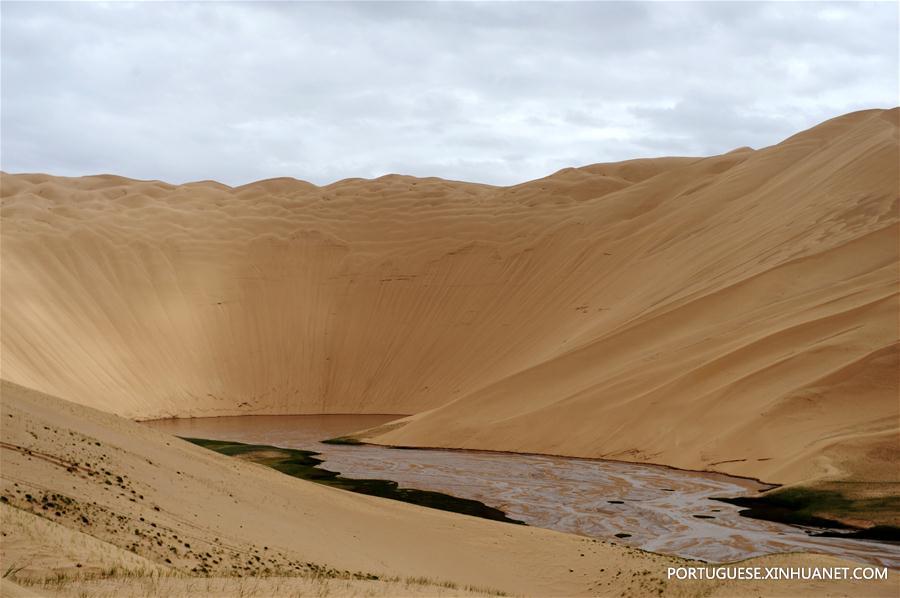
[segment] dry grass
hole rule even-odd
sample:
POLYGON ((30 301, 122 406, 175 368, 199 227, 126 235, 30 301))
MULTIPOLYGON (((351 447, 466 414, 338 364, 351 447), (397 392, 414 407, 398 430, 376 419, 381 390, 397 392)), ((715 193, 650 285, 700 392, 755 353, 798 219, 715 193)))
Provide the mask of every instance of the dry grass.
POLYGON ((373 596, 502 596, 506 594, 492 589, 458 585, 454 582, 435 580, 423 577, 363 579, 319 575, 296 577, 271 576, 265 577, 215 577, 191 576, 174 571, 124 569, 114 567, 100 572, 70 574, 59 572, 42 578, 30 577, 16 579, 13 573, 9 579, 26 589, 43 596, 110 598, 213 596, 249 598, 305 596, 325 597, 330 596, 352 597, 373 596))

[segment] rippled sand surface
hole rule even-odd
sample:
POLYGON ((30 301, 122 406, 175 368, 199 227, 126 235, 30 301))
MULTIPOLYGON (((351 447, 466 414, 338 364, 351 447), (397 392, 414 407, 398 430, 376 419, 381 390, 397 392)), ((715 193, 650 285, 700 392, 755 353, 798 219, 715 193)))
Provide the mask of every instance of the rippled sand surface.
POLYGON ((369 445, 355 446, 321 444, 322 440, 396 419, 393 415, 327 415, 323 416, 267 416, 202 418, 146 422, 154 427, 176 435, 221 439, 314 450, 325 457, 324 467, 351 476, 394 480, 406 487, 439 491, 480 501, 504 510, 508 515, 532 525, 614 541, 657 552, 717 562, 727 562, 771 553, 813 550, 900 569, 900 545, 846 539, 812 537, 802 528, 740 517, 738 507, 715 501, 711 497, 750 494, 766 487, 754 481, 717 474, 699 473, 631 463, 534 455, 466 451, 395 449, 369 445))
POLYGON ((397 175, 347 179, 323 186, 285 177, 231 187, 210 180, 180 185, 108 175, 77 177, 0 173, 0 213, 3 223, 0 367, 6 380, 132 419, 323 413, 404 413, 418 416, 370 438, 378 444, 540 453, 649 462, 788 483, 815 481, 839 472, 847 482, 896 480, 900 428, 898 314, 900 109, 859 111, 832 119, 768 147, 707 157, 662 157, 566 168, 546 177, 507 187, 397 175))

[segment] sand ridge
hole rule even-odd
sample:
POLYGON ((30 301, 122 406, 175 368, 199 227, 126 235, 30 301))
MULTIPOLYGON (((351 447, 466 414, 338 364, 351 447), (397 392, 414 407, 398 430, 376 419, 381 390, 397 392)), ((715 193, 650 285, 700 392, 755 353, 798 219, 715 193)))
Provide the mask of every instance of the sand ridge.
POLYGON ((373 180, 349 179, 321 187, 285 177, 232 188, 212 181, 177 185, 105 175, 70 179, 36 174, 2 175, 2 369, 5 379, 130 418, 291 413, 414 413, 406 425, 366 437, 387 444, 480 448, 646 461, 793 483, 822 477, 885 480, 898 454, 897 360, 898 356, 898 109, 862 111, 833 119, 771 147, 704 158, 661 158, 567 169, 545 178, 506 188, 393 174, 373 180))

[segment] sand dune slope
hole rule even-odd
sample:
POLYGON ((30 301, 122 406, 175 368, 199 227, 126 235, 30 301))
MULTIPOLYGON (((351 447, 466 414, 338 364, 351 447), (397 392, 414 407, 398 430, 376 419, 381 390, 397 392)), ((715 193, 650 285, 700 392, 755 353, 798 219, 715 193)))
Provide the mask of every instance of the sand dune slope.
MULTIPOLYGON (((587 312, 600 302, 609 318, 589 318, 568 342, 570 348, 435 410, 411 418, 407 424, 373 436, 377 442, 532 451, 656 462, 689 468, 709 468, 785 482, 828 476, 896 482, 896 464, 900 458, 898 383, 898 173, 897 110, 850 115, 821 125, 771 148, 740 157, 696 192, 675 195, 634 219, 644 221, 639 234, 628 236, 629 268, 616 271, 613 280, 596 282, 596 300, 584 300, 587 312)), ((672 187, 697 164, 650 180, 672 187)))
MULTIPOLYGON (((341 491, 292 478, 265 467, 214 453, 121 418, 3 382, 0 490, 4 536, 0 556, 4 570, 21 568, 11 581, 44 595, 186 595, 211 591, 218 595, 327 594, 328 589, 340 595, 457 595, 495 591, 519 594, 565 596, 590 594, 645 595, 661 590, 670 595, 822 595, 859 595, 860 582, 669 582, 665 568, 690 562, 594 540, 535 528, 494 522, 341 491), (58 573, 65 581, 53 582, 58 573), (38 582, 49 575, 51 583, 38 582)), ((856 566, 838 559, 813 555, 786 555, 746 561, 745 566, 856 566)), ((894 574, 887 581, 866 583, 864 589, 874 595, 894 595, 898 586, 894 574)))
POLYGON ((649 461, 693 468, 711 468, 788 483, 826 475, 884 478, 898 451, 898 109, 861 111, 834 119, 766 149, 737 151, 710 158, 662 158, 563 170, 547 178, 506 188, 392 175, 373 180, 350 179, 322 187, 287 178, 230 188, 210 181, 179 186, 107 176, 68 179, 43 175, 2 175, 2 371, 7 379, 114 413, 137 418, 263 413, 416 413, 405 426, 369 435, 375 442, 528 451, 649 461))

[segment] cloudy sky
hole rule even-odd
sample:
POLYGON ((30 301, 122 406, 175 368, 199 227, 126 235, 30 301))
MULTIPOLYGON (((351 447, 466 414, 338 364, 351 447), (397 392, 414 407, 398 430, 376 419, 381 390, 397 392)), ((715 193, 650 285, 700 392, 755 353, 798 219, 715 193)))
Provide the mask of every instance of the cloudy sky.
POLYGON ((648 156, 717 154, 744 145, 763 147, 828 118, 858 109, 898 104, 898 3, 765 3, 751 2, 655 3, 615 2, 183 3, 2 3, 2 121, 0 167, 7 172, 45 172, 62 175, 105 173, 178 182, 211 178, 233 185, 274 176, 291 176, 322 184, 353 176, 373 177, 392 172, 505 184, 541 177, 562 167, 648 156))

